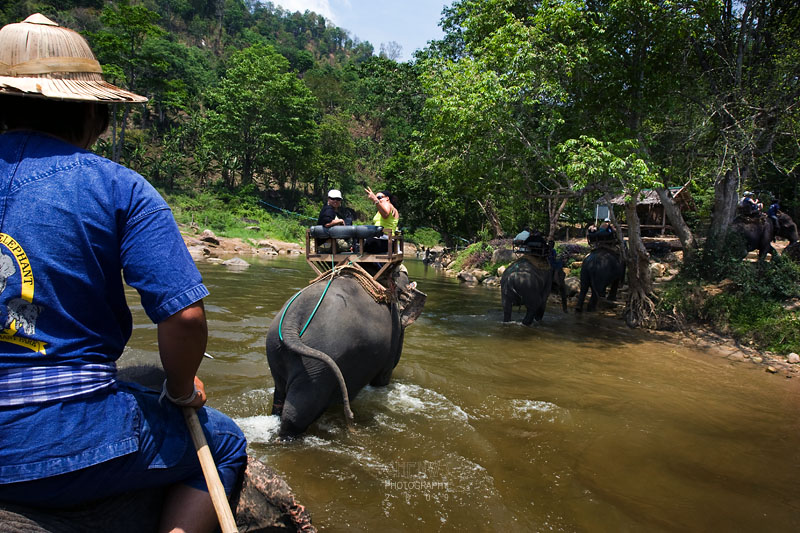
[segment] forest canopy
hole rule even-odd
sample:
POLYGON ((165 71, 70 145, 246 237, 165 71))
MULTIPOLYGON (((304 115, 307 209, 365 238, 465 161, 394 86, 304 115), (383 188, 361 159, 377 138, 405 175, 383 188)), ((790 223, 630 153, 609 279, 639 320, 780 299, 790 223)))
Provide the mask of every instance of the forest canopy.
MULTIPOLYGON (((20 21, 35 11, 86 35, 109 80, 150 98, 145 106, 116 106, 111 130, 96 149, 132 168, 167 192, 248 194, 292 211, 305 202, 321 202, 327 189, 337 187, 368 217, 363 186, 389 188, 399 198, 404 228, 432 227, 450 240, 459 236, 472 240, 513 234, 524 226, 540 227, 551 235, 592 222, 597 199, 624 193, 632 206, 645 189, 657 189, 668 203, 670 187, 688 185, 699 211, 670 224, 689 233, 680 236, 691 249, 696 231, 723 232, 732 217, 731 207, 744 189, 754 190, 766 203, 774 196, 795 219, 800 212, 797 170, 800 159, 800 8, 792 0, 704 0, 700 1, 594 0, 456 0, 442 12, 443 36, 404 64, 394 60, 391 46, 375 47, 313 12, 289 12, 269 2, 234 0, 66 0, 46 1, 11 0, 0 10, 0 24, 20 21)), ((636 213, 628 209, 615 214, 627 220, 636 213)))

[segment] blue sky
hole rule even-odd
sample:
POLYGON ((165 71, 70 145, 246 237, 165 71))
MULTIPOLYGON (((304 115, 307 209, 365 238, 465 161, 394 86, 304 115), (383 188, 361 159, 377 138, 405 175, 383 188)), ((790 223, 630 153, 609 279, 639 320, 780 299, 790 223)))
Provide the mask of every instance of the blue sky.
POLYGON ((376 54, 380 51, 381 44, 393 41, 401 45, 402 51, 399 61, 407 61, 411 59, 414 51, 425 47, 428 41, 441 38, 443 34, 438 25, 443 7, 451 4, 452 0, 270 0, 275 5, 291 11, 313 11, 324 16, 337 26, 350 32, 351 37, 370 42, 373 46, 376 54))

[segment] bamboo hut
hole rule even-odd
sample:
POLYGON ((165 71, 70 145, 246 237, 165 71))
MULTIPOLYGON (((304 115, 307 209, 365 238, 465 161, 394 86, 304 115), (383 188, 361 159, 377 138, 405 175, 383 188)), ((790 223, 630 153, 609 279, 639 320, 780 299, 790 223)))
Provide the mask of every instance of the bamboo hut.
MULTIPOLYGON (((667 232, 672 232, 672 228, 668 223, 664 208, 655 189, 646 189, 641 192, 636 209, 643 234, 659 234, 663 235, 667 232)), ((668 191, 682 212, 695 211, 696 207, 688 187, 688 183, 680 187, 669 187, 668 191)), ((608 204, 603 196, 596 201, 596 223, 608 216, 609 208, 625 205, 625 194, 621 194, 611 198, 608 204)))

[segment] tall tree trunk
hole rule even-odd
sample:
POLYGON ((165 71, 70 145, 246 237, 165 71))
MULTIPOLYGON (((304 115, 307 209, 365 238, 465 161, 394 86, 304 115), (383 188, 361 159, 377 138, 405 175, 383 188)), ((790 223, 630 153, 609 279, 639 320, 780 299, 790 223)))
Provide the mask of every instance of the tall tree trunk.
MULTIPOLYGON (((705 246, 707 250, 710 247, 716 248, 723 245, 725 235, 731 222, 735 216, 738 199, 737 194, 738 174, 735 169, 730 169, 724 175, 720 176, 716 179, 714 188, 715 196, 711 224, 705 246)), ((748 172, 748 168, 746 166, 741 173, 741 179, 744 180, 748 172)))
POLYGON ((554 240, 558 221, 567 204, 568 198, 564 197, 565 198, 547 198, 549 222, 548 236, 547 237, 548 242, 554 240))
POLYGON ((117 135, 117 103, 111 105, 112 130, 111 150, 110 154, 112 161, 116 153, 117 135))
POLYGON ((486 216, 492 228, 494 238, 499 238, 503 236, 503 231, 498 217, 494 208, 494 203, 492 198, 490 195, 483 204, 480 200, 476 201, 486 216))
POLYGON ((647 324, 654 315, 655 306, 650 297, 652 293, 652 284, 649 267, 650 261, 649 255, 641 238, 640 222, 636 210, 639 194, 635 193, 625 206, 628 225, 628 250, 626 261, 629 295, 628 301, 624 312, 627 325, 632 328, 647 324))
POLYGON ((114 161, 119 163, 121 159, 124 147, 125 133, 126 129, 127 119, 130 113, 130 105, 123 105, 123 113, 121 122, 119 140, 116 151, 114 161))
POLYGON ((673 199, 671 194, 664 188, 659 188, 655 189, 661 201, 666 216, 681 242, 685 260, 691 259, 694 254, 697 245, 693 234, 683 218, 682 213, 680 209, 673 199))

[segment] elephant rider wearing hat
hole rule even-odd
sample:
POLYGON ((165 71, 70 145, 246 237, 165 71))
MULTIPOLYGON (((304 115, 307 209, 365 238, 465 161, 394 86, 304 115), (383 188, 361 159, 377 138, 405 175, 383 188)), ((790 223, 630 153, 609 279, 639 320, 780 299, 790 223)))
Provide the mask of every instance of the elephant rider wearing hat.
POLYGON ((740 204, 744 215, 749 216, 754 216, 760 213, 761 206, 760 202, 754 197, 754 193, 750 191, 745 191, 743 194, 743 198, 741 199, 740 204))
POLYGON ((0 239, 0 318, 5 329, 0 334, 0 502, 51 508, 70 507, 133 490, 166 487, 160 531, 212 531, 217 525, 216 514, 181 409, 185 406, 196 408, 226 492, 230 495, 246 466, 246 440, 232 419, 204 405, 207 393, 196 374, 207 344, 207 327, 202 300, 208 293, 180 235, 170 209, 153 187, 139 174, 88 151, 109 124, 109 103, 144 103, 146 99, 102 80, 101 68, 83 37, 38 14, 0 29, 0 239), (116 363, 132 333, 132 320, 123 287, 124 281, 138 291, 144 310, 157 327, 159 353, 166 376, 161 394, 116 379, 116 363))

